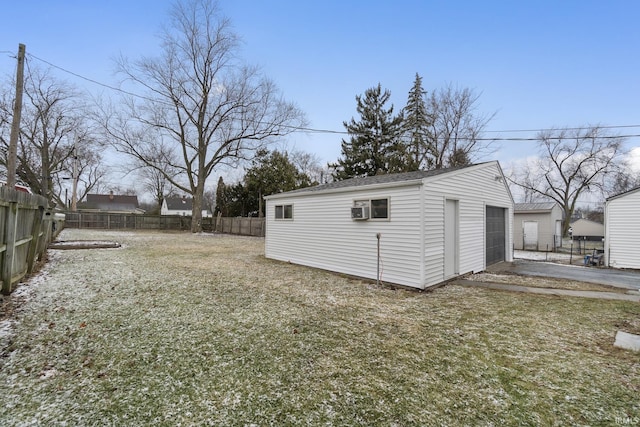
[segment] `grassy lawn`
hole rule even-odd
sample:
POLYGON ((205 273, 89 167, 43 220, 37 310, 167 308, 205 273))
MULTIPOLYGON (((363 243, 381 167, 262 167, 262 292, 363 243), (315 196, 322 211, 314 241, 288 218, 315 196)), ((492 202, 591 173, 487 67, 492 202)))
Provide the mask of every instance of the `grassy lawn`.
POLYGON ((46 269, 16 292, 28 300, 17 312, 0 361, 1 425, 232 426, 365 425, 402 426, 422 425, 475 426, 632 425, 640 422, 640 355, 612 347, 615 331, 640 332, 640 305, 635 303, 521 294, 449 286, 430 292, 392 290, 325 272, 265 259, 262 239, 173 233, 137 233, 64 230, 61 239, 113 240, 123 244, 122 249, 55 250, 46 269))

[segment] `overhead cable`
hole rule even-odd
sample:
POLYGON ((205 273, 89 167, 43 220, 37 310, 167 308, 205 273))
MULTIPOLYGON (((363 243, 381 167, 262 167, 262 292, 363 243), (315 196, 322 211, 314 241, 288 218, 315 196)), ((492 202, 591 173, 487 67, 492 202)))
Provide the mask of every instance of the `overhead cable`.
MULTIPOLYGON (((84 76, 52 63, 37 56, 27 52, 27 56, 31 57, 61 71, 102 87, 144 100, 171 105, 171 104, 110 85, 101 82, 84 76)), ((482 133, 512 133, 562 131, 565 130, 588 130, 594 127, 606 129, 640 128, 640 124, 635 125, 610 125, 586 127, 573 127, 530 129, 494 130, 486 130, 482 133)), ((324 134, 347 135, 351 132, 326 129, 311 128, 307 127, 288 125, 280 125, 281 127, 291 129, 295 132, 317 133, 324 134)), ((507 141, 518 142, 539 141, 539 138, 499 137, 494 138, 473 138, 474 141, 507 141)), ((634 138, 640 137, 640 134, 629 134, 627 135, 603 136, 597 137, 601 139, 634 138)), ((566 137, 549 137, 548 139, 566 139, 566 137)), ((464 137, 457 139, 464 140, 472 140, 464 137)), ((13 53, 9 51, 0 51, 0 53, 13 53)))

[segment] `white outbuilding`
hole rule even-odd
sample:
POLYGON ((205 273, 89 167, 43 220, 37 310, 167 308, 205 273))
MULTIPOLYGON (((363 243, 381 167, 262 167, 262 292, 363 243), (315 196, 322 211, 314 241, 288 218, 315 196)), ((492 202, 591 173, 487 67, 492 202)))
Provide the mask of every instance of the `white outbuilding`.
POLYGON ((562 246, 562 226, 563 212, 560 206, 555 202, 539 202, 535 203, 516 203, 514 206, 514 248, 517 250, 523 250, 550 251, 562 246))
POLYGON ((503 261, 512 261, 513 199, 499 164, 494 161, 464 167, 383 175, 345 180, 273 195, 266 197, 266 221, 265 254, 268 258, 309 266, 388 283, 423 289, 466 273, 482 271, 489 265, 503 261))
POLYGON ((640 187, 631 190, 607 199, 605 209, 605 264, 610 267, 640 269, 640 187))
POLYGON ((582 218, 570 223, 571 236, 575 240, 585 240, 601 242, 605 235, 605 227, 602 223, 582 218))

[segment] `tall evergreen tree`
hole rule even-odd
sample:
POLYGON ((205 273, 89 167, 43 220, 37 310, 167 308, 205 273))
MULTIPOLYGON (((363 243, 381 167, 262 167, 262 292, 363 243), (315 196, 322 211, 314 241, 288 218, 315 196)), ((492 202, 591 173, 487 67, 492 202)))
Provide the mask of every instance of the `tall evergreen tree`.
POLYGON ((219 177, 216 190, 216 198, 215 203, 216 205, 214 214, 216 215, 220 212, 222 216, 228 216, 228 196, 227 198, 228 192, 227 187, 222 177, 219 177))
POLYGON ((469 154, 462 149, 461 148, 457 148, 449 155, 448 162, 449 167, 466 166, 471 165, 472 163, 469 157, 469 154))
POLYGON ((228 200, 228 216, 233 217, 242 216, 240 217, 250 216, 256 213, 256 208, 254 208, 255 203, 252 203, 250 195, 246 187, 241 181, 225 188, 226 196, 228 200))
POLYGON ((393 106, 386 109, 385 105, 389 100, 391 94, 387 89, 383 91, 379 83, 378 86, 365 90, 364 97, 356 95, 357 111, 360 116, 359 122, 352 118, 350 122, 343 123, 350 136, 349 142, 343 139, 341 144, 342 156, 335 165, 331 163, 330 167, 334 168, 334 179, 340 180, 357 177, 373 176, 379 174, 406 171, 408 167, 407 154, 401 140, 403 117, 401 112, 398 116, 393 114, 393 106))
POLYGON ((256 157, 252 162, 252 166, 245 172, 244 182, 248 195, 248 212, 257 211, 259 216, 263 216, 265 208, 263 201, 263 197, 269 195, 292 190, 309 186, 311 182, 310 178, 305 174, 300 172, 296 166, 290 160, 287 152, 282 153, 276 150, 270 152, 266 150, 259 150, 256 157))
POLYGON ((432 166, 433 162, 429 154, 432 151, 429 146, 430 137, 428 139, 429 129, 433 121, 428 112, 425 98, 427 93, 422 86, 422 78, 416 72, 414 83, 408 95, 407 103, 404 109, 404 135, 408 139, 407 150, 410 156, 410 162, 409 167, 415 170, 429 170, 432 166))

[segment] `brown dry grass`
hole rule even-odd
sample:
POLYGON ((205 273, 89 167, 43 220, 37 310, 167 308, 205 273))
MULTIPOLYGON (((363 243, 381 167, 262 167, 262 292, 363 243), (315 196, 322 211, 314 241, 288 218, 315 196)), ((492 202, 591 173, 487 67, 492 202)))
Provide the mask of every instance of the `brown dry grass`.
POLYGON ((635 303, 511 293, 449 285, 431 292, 395 290, 317 270, 264 259, 262 239, 169 233, 118 233, 66 230, 64 238, 114 240, 124 244, 120 249, 59 251, 41 278, 31 283, 32 295, 20 312, 0 370, 4 407, 0 416, 3 425, 367 425, 609 425, 640 420, 640 357, 612 346, 615 331, 640 329, 640 306, 635 303))

